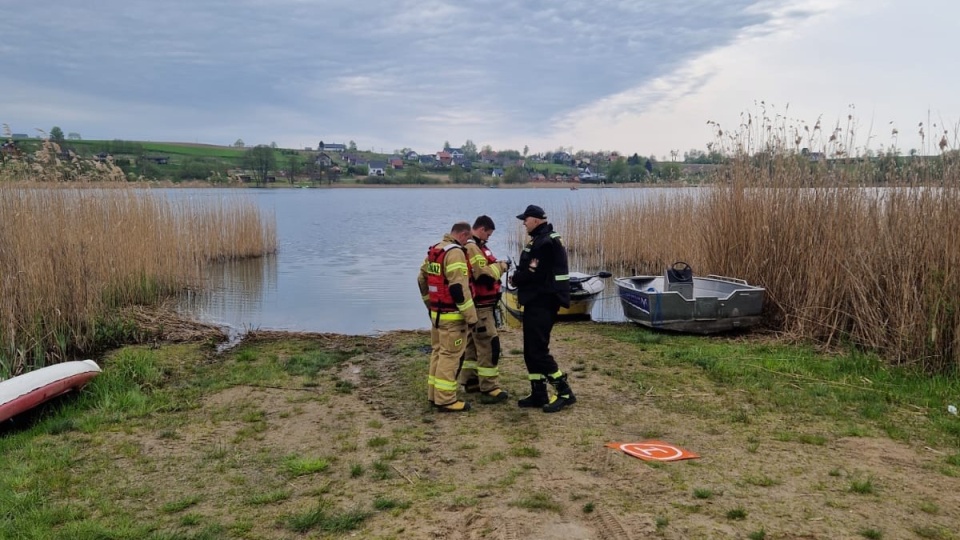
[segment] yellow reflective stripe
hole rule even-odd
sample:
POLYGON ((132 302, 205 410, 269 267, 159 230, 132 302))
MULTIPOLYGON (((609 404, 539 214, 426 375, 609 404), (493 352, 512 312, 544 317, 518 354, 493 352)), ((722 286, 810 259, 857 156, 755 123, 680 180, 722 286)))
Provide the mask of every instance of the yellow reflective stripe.
POLYGON ((445 391, 457 391, 458 385, 456 381, 445 380, 437 378, 434 385, 436 390, 445 391))
POLYGON ((424 302, 428 302, 429 300, 429 293, 427 294, 422 295, 422 299, 424 302))
POLYGON ((499 375, 499 371, 497 367, 479 367, 476 369, 479 376, 484 377, 496 377, 499 375))
POLYGON ((428 383, 427 381, 428 386, 435 386, 435 376, 431 375, 428 375, 428 383))
POLYGON ((463 303, 457 305, 458 311, 462 312, 470 308, 474 307, 474 302, 472 298, 463 303))
POLYGON ((556 275, 555 278, 556 281, 568 281, 570 278, 570 276, 568 275, 556 275))
POLYGON ((558 371, 552 374, 547 375, 548 378, 553 379, 557 379, 563 376, 563 372, 559 369, 558 371))
POLYGON ((456 262, 445 265, 447 271, 455 270, 459 270, 466 275, 468 267, 466 262, 456 262))
MULTIPOLYGON (((453 312, 449 313, 439 313, 439 321, 450 321, 463 320, 463 315, 458 312, 453 312)), ((431 311, 431 319, 436 320, 437 316, 437 312, 432 310, 431 311)))
POLYGON ((537 373, 531 373, 529 374, 528 375, 528 380, 532 381, 543 380, 545 379, 545 376, 541 374, 537 373))
POLYGON ((478 366, 478 365, 477 361, 464 361, 462 365, 462 370, 477 370, 478 366))
POLYGON ((486 266, 486 257, 481 253, 476 254, 478 255, 473 256, 470 260, 471 264, 475 264, 478 266, 486 266))
POLYGON ((502 274, 501 271, 499 263, 491 266, 492 273, 496 275, 494 277, 498 282, 502 274))

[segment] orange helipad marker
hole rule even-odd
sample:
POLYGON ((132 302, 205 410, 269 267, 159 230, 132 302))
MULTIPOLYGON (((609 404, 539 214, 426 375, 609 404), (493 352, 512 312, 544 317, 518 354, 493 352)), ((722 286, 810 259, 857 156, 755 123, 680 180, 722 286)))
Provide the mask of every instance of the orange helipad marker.
POLYGON ((606 447, 617 449, 627 454, 646 461, 674 461, 699 458, 699 455, 671 444, 662 441, 654 440, 631 443, 606 443, 606 447))

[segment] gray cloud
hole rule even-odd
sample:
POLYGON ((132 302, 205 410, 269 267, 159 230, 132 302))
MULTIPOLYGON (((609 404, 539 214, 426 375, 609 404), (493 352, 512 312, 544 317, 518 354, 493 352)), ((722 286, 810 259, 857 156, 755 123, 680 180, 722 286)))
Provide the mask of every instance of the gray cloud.
MULTIPOLYGON (((343 2, 300 0, 265 1, 173 0, 162 2, 103 0, 94 7, 63 0, 22 4, 0 18, 0 86, 19 89, 0 111, 0 120, 21 131, 74 121, 81 125, 62 126, 90 138, 186 139, 200 133, 214 143, 228 143, 238 138, 284 141, 313 134, 318 139, 333 133, 396 147, 501 137, 505 133, 541 133, 549 129, 551 119, 666 75, 685 60, 728 43, 749 28, 761 28, 772 16, 757 8, 758 0, 699 0, 671 3, 654 0, 535 0, 522 2, 422 0, 343 2), (83 113, 66 114, 73 106, 83 113)), ((790 17, 807 18, 807 12, 795 11, 790 17)))

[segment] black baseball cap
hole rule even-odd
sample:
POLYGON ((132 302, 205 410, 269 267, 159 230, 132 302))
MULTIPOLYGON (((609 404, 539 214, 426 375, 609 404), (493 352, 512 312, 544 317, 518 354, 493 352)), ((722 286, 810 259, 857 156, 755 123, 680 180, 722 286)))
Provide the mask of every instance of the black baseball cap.
POLYGON ((546 214, 544 210, 540 207, 535 205, 529 205, 522 214, 515 216, 520 220, 524 220, 528 217, 532 217, 540 219, 546 219, 546 214))

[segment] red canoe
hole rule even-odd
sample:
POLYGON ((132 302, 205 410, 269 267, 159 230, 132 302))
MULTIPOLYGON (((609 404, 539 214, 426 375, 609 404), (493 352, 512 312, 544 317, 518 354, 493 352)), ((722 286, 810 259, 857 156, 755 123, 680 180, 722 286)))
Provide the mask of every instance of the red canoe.
POLYGON ((0 423, 67 392, 80 388, 101 372, 100 367, 92 360, 83 360, 60 363, 32 371, 0 382, 0 423))

